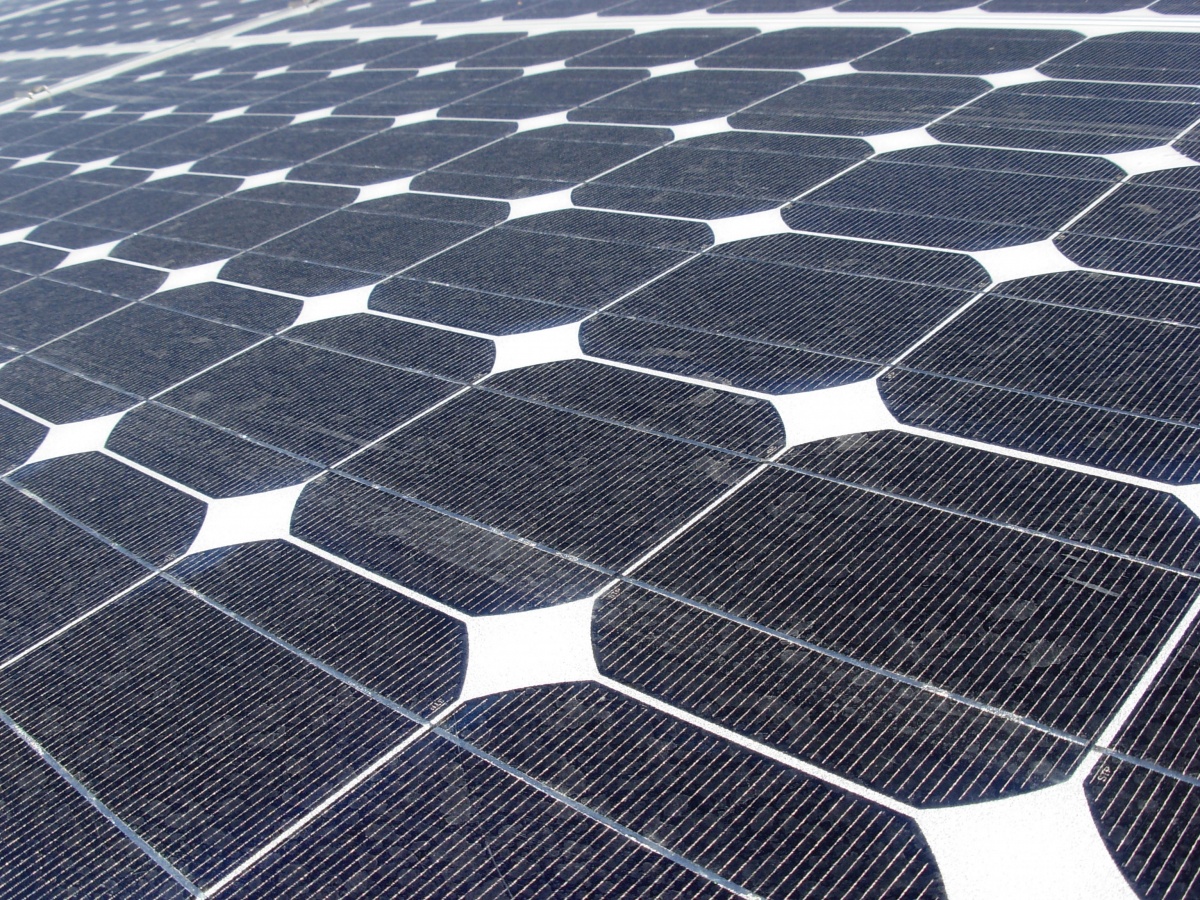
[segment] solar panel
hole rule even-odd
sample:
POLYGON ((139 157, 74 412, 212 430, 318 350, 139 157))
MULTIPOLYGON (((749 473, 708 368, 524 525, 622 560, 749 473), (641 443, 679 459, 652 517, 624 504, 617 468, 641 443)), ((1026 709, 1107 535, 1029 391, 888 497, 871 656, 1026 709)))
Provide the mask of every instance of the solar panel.
POLYGON ((1200 896, 1200 228, 1200 6, 1190 0, 380 0, 179 0, 0 0, 0 152, 0 894, 16 897, 510 897, 1183 898, 1200 896))

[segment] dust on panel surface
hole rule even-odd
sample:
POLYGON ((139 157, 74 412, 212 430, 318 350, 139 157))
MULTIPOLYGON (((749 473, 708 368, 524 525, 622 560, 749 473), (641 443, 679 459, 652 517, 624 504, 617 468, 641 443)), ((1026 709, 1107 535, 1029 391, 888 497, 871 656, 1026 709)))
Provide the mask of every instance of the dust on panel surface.
POLYGON ((1185 0, 351 0, 287 6, 277 0, 60 0, 33 6, 0 0, 0 153, 0 811, 0 894, 25 897, 1193 897, 1200 889, 1200 323, 1200 6, 1185 0), (1044 844, 1010 823, 1024 809, 1043 809, 1044 844))

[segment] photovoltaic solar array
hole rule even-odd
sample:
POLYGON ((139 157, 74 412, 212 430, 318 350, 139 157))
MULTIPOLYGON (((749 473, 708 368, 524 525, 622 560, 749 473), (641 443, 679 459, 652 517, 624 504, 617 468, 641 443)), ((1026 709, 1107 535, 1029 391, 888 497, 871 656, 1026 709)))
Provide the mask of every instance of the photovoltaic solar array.
POLYGON ((64 0, 32 6, 0 0, 0 145, 0 895, 12 897, 1173 898, 1200 897, 1200 6, 1192 0, 353 0, 287 8, 278 0, 64 0))

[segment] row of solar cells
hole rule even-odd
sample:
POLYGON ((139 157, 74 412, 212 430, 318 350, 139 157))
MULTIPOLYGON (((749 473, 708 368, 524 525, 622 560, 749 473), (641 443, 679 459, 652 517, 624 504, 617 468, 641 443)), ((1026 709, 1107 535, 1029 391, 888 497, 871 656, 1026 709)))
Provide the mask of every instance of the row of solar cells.
MULTIPOLYGON (((592 355, 654 370, 769 394, 817 389, 870 378, 983 287, 987 275, 959 256, 834 240, 783 236, 725 245, 663 276, 705 245, 704 228, 664 229, 657 221, 582 211, 527 218, 489 229, 489 220, 447 220, 465 201, 409 195, 327 215, 325 209, 293 205, 287 211, 318 221, 301 227, 293 241, 324 263, 253 251, 225 264, 222 273, 231 280, 280 282, 294 274, 294 293, 306 293, 308 277, 323 276, 310 293, 332 293, 380 280, 395 269, 407 269, 373 290, 370 304, 381 312, 483 334, 506 335, 576 322, 603 308, 582 329, 583 347, 592 355), (642 282, 660 276, 654 284, 620 300, 642 282), (361 246, 373 234, 379 249, 361 246)), ((885 394, 906 422, 1165 482, 1184 484, 1200 480, 1196 459, 1195 288, 1107 275, 1068 273, 1003 284, 885 376, 885 394)), ((122 298, 143 298, 162 283, 166 272, 101 263, 72 266, 39 278, 65 256, 62 251, 16 243, 4 249, 3 342, 28 351, 119 307, 122 298)), ((208 223, 207 241, 131 238, 131 247, 172 253, 157 262, 221 259, 238 251, 216 230, 234 216, 263 212, 278 190, 265 188, 211 204, 192 230, 208 223)), ((302 301, 228 288, 229 302, 198 310, 246 328, 274 330, 294 321, 302 301)), ((156 377, 126 387, 153 393, 176 379, 156 377)), ((224 234, 246 236, 246 224, 224 234)), ((446 372, 467 378, 477 370, 446 372)), ((104 350, 121 356, 119 342, 104 350)))
POLYGON ((10 97, 27 99, 31 91, 131 59, 131 54, 112 54, 100 56, 43 57, 24 59, 11 59, 0 62, 0 100, 6 100, 10 97))
MULTIPOLYGON (((227 266, 223 276, 243 283, 301 294, 323 293, 372 283, 505 217, 503 205, 415 196, 358 205, 326 215, 356 198, 353 191, 284 184, 210 202, 236 184, 225 177, 186 175, 127 188, 146 174, 110 167, 57 179, 75 167, 45 162, 8 171, 6 179, 20 194, 9 201, 7 228, 36 227, 31 239, 69 248, 123 240, 117 256, 169 268, 217 261, 266 243, 227 266), (442 222, 434 232, 409 228, 412 214, 442 222), (282 200, 288 217, 269 206, 282 200)), ((1093 200, 1121 173, 1108 163, 1071 157, 934 147, 892 154, 869 162, 787 209, 784 218, 796 227, 968 249, 1039 240, 1093 200), (986 197, 992 221, 971 218, 986 197)), ((595 237, 612 237, 623 247, 622 230, 639 228, 637 219, 594 215, 584 234, 530 219, 517 233, 549 232, 578 250, 559 263, 562 280, 573 279, 569 298, 551 286, 518 311, 531 286, 521 273, 539 264, 545 241, 478 239, 440 259, 437 278, 480 296, 506 297, 504 306, 482 306, 462 293, 458 312, 443 307, 449 294, 439 297, 441 323, 488 333, 512 333, 569 321, 620 296, 610 284, 591 297, 584 274, 595 237)), ((800 179, 819 180, 834 169, 827 158, 775 155, 789 165, 759 183, 764 140, 795 150, 802 140, 781 135, 724 134, 671 145, 605 177, 575 195, 602 192, 628 168, 649 171, 624 192, 644 197, 642 211, 709 215, 768 208, 782 201, 800 179), (713 194, 716 170, 728 171, 739 158, 751 160, 741 181, 713 194)), ((1093 266, 1194 280, 1193 249, 1187 235, 1190 168, 1135 178, 1059 239, 1066 252, 1093 266)), ((621 139, 661 141, 666 136, 651 129, 595 129, 581 124, 511 137, 420 178, 445 191, 464 179, 468 190, 521 195, 554 189, 647 148, 621 139), (564 163, 559 137, 580 154, 564 163), (586 141, 600 133, 619 142, 586 141)), ((192 159, 204 138, 243 146, 192 168, 254 174, 296 161, 296 147, 313 148, 316 136, 341 144, 363 120, 341 117, 270 131, 278 119, 242 117, 178 132, 130 161, 166 166, 192 159)), ((1136 410, 1165 420, 1148 427, 1176 435, 1158 442, 1157 460, 1116 448, 1106 414, 1097 413, 1096 430, 1107 450, 1079 438, 1042 431, 1038 449, 1168 481, 1194 481, 1195 473, 1174 468, 1188 456, 1178 426, 1195 420, 1168 399, 1136 410)), ((459 154, 502 136, 508 126, 439 121, 383 131, 331 156, 364 154, 354 162, 459 154)), ((839 355, 808 368, 764 360, 719 377, 751 389, 779 392, 829 384, 819 369, 833 367, 833 383, 846 379, 847 358, 860 376, 904 347, 830 346, 815 341, 805 347, 839 355)), ((1162 287, 1146 298, 1135 281, 1106 310, 1157 320, 1159 329, 1186 320, 1186 303, 1161 299, 1186 294, 1188 289, 1162 287)), ((91 159, 156 130, 169 132, 194 118, 165 116, 116 128, 110 114, 61 126, 119 140, 66 158, 91 159)), ((703 352, 696 362, 662 360, 662 352, 624 348, 626 360, 692 375, 715 371, 703 352)), ((347 166, 349 183, 411 175, 413 170, 347 166)), ((947 409, 927 408, 928 422, 953 421, 978 407, 965 395, 947 409)), ((415 295, 398 306, 417 318, 430 318, 415 295)), ((619 281, 627 291, 658 270, 651 266, 619 281)), ((1095 305, 1094 292, 1081 287, 1067 305, 1095 305)), ((1108 409, 1093 385, 1077 398, 1108 409)), ((29 129, 46 128, 54 117, 18 123, 29 129)), ((817 140, 811 148, 816 154, 839 142, 817 140)), ((320 178, 340 178, 327 165, 320 178)), ((31 137, 30 150, 50 145, 31 137)), ((1087 332, 1103 332, 1107 317, 1087 332)), ((856 141, 839 144, 866 152, 856 141)))
POLYGON ((0 20, 0 45, 6 51, 38 51, 157 40, 166 41, 191 38, 246 21, 262 13, 287 8, 283 2, 270 3, 259 0, 204 0, 198 3, 164 3, 159 0, 67 0, 60 3, 22 13, 15 4, 6 4, 0 11, 6 18, 0 20))
MULTIPOLYGON (((50 152, 54 161, 90 162, 115 156, 117 165, 164 168, 215 153, 192 170, 245 175, 301 164, 289 178, 358 186, 403 177, 442 164, 416 184, 427 189, 510 198, 540 193, 594 178, 576 197, 580 204, 704 218, 772 208, 843 169, 855 169, 788 210, 794 225, 820 231, 848 229, 826 206, 850 207, 856 235, 970 249, 1025 242, 1019 228, 1059 219, 1062 198, 1068 205, 1124 175, 1118 167, 1094 160, 942 147, 909 151, 854 165, 870 152, 865 142, 791 138, 783 134, 724 134, 673 145, 612 172, 613 167, 668 139, 667 131, 570 127, 515 136, 509 144, 455 157, 499 137, 505 126, 441 120, 392 129, 384 114, 418 114, 438 109, 451 115, 537 118, 586 101, 569 119, 669 125, 732 114, 733 125, 874 135, 937 122, 930 129, 942 138, 1050 150, 1117 152, 1160 146, 1191 124, 1194 88, 1048 82, 992 90, 980 79, 862 73, 798 84, 799 76, 706 69, 644 80, 644 71, 569 69, 522 77, 513 70, 465 69, 412 78, 386 70, 326 78, 327 72, 287 73, 260 80, 248 74, 134 82, 83 98, 68 98, 67 108, 92 110, 81 122, 78 111, 10 116, 2 128, 12 157, 50 152), (927 216, 875 224, 856 210, 904 206, 912 182, 914 203, 932 198, 948 207, 934 212, 972 225, 950 236, 927 216), (978 197, 963 191, 930 191, 935 182, 955 185, 973 170, 990 171, 985 195, 1004 194, 999 217, 1011 212, 1016 222, 978 222, 978 197), (353 114, 282 128, 273 112, 303 115, 367 91, 335 110, 353 114), (239 103, 261 113, 219 122, 202 121, 239 103), (1030 178, 1052 192, 1047 209, 1031 209, 1030 178), (173 100, 176 112, 142 121, 139 111, 173 100), (892 195, 881 207, 873 193, 885 181, 892 195), (334 148, 310 163, 307 147, 334 148), (542 157, 523 169, 520 163, 540 149, 542 157), (715 183, 732 169, 731 185, 715 183), (114 109, 97 104, 126 100, 114 109)), ((1156 216, 1115 222, 1124 239, 1161 224, 1165 236, 1178 239, 1181 229, 1156 214, 1161 204, 1142 204, 1156 216)), ((1140 176, 1153 197, 1181 196, 1162 187, 1189 188, 1194 174, 1185 170, 1140 176)), ((47 163, 9 171, 14 194, 64 170, 47 163)), ((1186 279, 1178 270, 1157 271, 1154 258, 1137 271, 1186 279)), ((1194 146, 1186 135, 1176 145, 1187 154, 1194 146)), ((1137 255, 1123 246, 1107 255, 1137 255)))
POLYGON ((173 74, 212 72, 259 74, 284 67, 293 72, 332 70, 359 65, 367 69, 415 69, 451 63, 470 68, 506 68, 540 65, 561 60, 569 67, 602 68, 649 68, 695 60, 697 67, 800 70, 847 62, 864 72, 958 75, 984 75, 1034 68, 1051 78, 1166 84, 1200 84, 1200 42, 1195 34, 1167 32, 1127 32, 1084 39, 1077 32, 991 28, 953 28, 910 35, 901 28, 855 27, 802 27, 760 34, 753 28, 686 27, 633 34, 630 30, 560 31, 532 36, 519 32, 462 35, 438 39, 432 36, 386 37, 368 40, 326 39, 281 47, 268 44, 191 51, 170 59, 169 65, 149 64, 140 72, 165 70, 173 74))
MULTIPOLYGON (((506 217, 505 204, 416 194, 357 204, 354 190, 298 184, 277 185, 221 197, 239 183, 219 176, 182 175, 143 185, 144 172, 108 167, 61 178, 64 165, 45 162, 8 171, 8 184, 29 189, 8 202, 8 228, 36 227, 30 239, 67 248, 119 243, 116 256, 166 268, 215 262, 243 253, 222 270, 223 277, 250 285, 305 295, 322 294, 370 284, 461 241, 506 217)), ((635 217, 577 213, 522 220, 459 246, 387 285, 396 312, 488 334, 514 333, 564 323, 603 306, 669 266, 655 255, 623 272, 597 275, 591 257, 606 245, 627 264, 627 244, 644 240, 676 248, 666 259, 681 259, 679 248, 699 249, 712 237, 706 228, 681 229, 682 238, 668 238, 669 225, 635 217), (555 265, 558 279, 535 288, 523 274, 539 266, 555 265), (422 282, 429 277, 449 287, 432 289, 422 282), (481 304, 482 297, 503 299, 481 304), (553 243, 557 255, 545 255, 553 243)), ((938 233, 951 235, 947 243, 977 249, 1001 235, 1000 243, 1022 243, 1049 236, 1065 217, 1082 208, 1107 187, 1103 179, 1066 178, 1043 171, 1019 173, 993 165, 986 187, 990 202, 1014 198, 1000 221, 973 222, 962 214, 954 221, 927 215, 930 202, 964 205, 982 195, 968 190, 979 180, 979 168, 945 166, 937 155, 966 154, 962 148, 923 148, 872 161, 829 186, 835 190, 858 175, 860 188, 874 169, 892 168, 913 184, 905 194, 841 204, 796 203, 784 213, 790 224, 807 227, 800 214, 851 218, 850 236, 869 226, 867 236, 908 237, 912 243, 938 244, 938 233), (1050 187, 1062 192, 1056 207, 1032 210, 1019 206, 1035 185, 1043 202, 1050 187), (954 179, 953 190, 936 196, 924 178, 954 179), (898 201, 921 205, 921 209, 895 209, 898 201)), ((1162 394, 1159 375, 1149 372, 1144 376, 1156 390, 1091 381, 1085 387, 1048 390, 1042 372, 1031 384, 1028 372, 1012 385, 994 369, 973 378, 1062 400, 1096 405, 1098 446, 1075 432, 1069 441, 1054 428, 1040 431, 1041 451, 1065 456, 1176 483, 1195 480, 1195 472, 1185 466, 1194 416, 1185 400, 1188 387, 1162 394), (1115 407, 1160 420, 1144 426, 1172 438, 1150 442, 1158 448, 1152 458, 1118 447, 1104 411, 1115 407), (1158 392, 1156 400, 1133 400, 1158 392)), ((730 353, 714 333, 705 352, 692 336, 686 358, 665 357, 654 344, 672 333, 675 345, 690 333, 670 326, 696 327, 658 311, 642 318, 645 338, 630 345, 628 334, 621 339, 622 349, 598 351, 644 366, 723 380, 749 389, 776 393, 813 388, 865 376, 892 358, 921 333, 916 326, 891 343, 824 341, 791 337, 777 330, 745 333, 744 327, 732 326, 726 338, 779 341, 810 351, 803 366, 795 351, 776 350, 775 359, 734 354, 745 361, 713 370, 711 358, 730 353)), ((1121 188, 1060 240, 1069 254, 1079 240, 1109 251, 1139 252, 1157 266, 1148 273, 1195 278, 1187 268, 1192 249, 1186 241, 1186 193, 1145 183, 1163 176, 1143 176, 1121 188), (1118 241, 1096 229, 1083 228, 1093 221, 1117 220, 1130 231, 1130 201, 1141 207, 1172 244, 1143 239, 1118 241), (1148 195, 1157 199, 1157 207, 1139 201, 1148 195), (1183 196, 1173 209, 1169 202, 1172 193, 1183 196), (1172 213, 1169 221, 1160 223, 1164 209, 1172 213)), ((1111 316, 1091 317, 1079 352, 1100 358, 1127 337, 1110 336, 1111 322, 1124 322, 1123 328, 1173 329, 1188 320, 1189 288, 1159 286, 1148 296, 1143 282, 1130 280, 1117 294, 1088 287, 1114 279, 1064 275, 1070 289, 1055 288, 1061 304, 1146 319, 1142 325, 1111 316)), ((974 161, 1083 163, 1079 158, 972 151, 974 161)), ((539 145, 551 144, 535 133, 510 139, 521 149, 514 155, 501 143, 494 157, 532 159, 539 145)), ((947 408, 926 408, 930 423, 952 421, 979 407, 964 396, 947 408)), ((310 146, 319 122, 281 130, 285 145, 294 138, 310 146)), ((235 141, 247 135, 238 128, 254 124, 236 119, 204 126, 208 133, 227 131, 235 141)), ((697 265, 671 277, 700 282, 712 276, 697 265)), ((247 174, 276 166, 280 160, 257 160, 250 154, 247 174)), ((703 144, 742 136, 723 135, 699 141, 698 155, 718 153, 703 144)), ((106 128, 112 124, 99 117, 69 127, 106 128)), ((934 364, 930 371, 953 376, 956 363, 934 364)), ((601 347, 613 331, 596 328, 593 346, 601 347)), ((35 336, 15 330, 13 339, 24 348, 35 336)), ((726 278, 728 297, 741 297, 735 278, 726 278)), ((473 185, 495 176, 466 169, 473 185)), ((18 245, 12 253, 62 255, 18 245)), ((188 157, 179 152, 154 160, 165 165, 188 157)), ((1114 181, 1118 171, 1106 163, 1090 161, 1099 167, 1114 181)), ((130 125, 138 132, 171 116, 130 125)), ((961 285, 982 287, 982 270, 961 285)), ((658 152, 687 153, 687 142, 658 152)), ((938 394, 962 394, 947 382, 938 394)), ((1169 174, 1175 181, 1193 171, 1185 168, 1169 174)), ((452 152, 470 148, 460 140, 451 142, 452 152)), ((1173 338, 1182 359, 1187 344, 1173 338)), ((389 140, 406 130, 396 129, 384 134, 389 140)), ((885 185, 893 188, 898 176, 889 175, 885 185)), ((13 273, 10 284, 22 281, 25 275, 13 273)), ((217 158, 219 168, 229 167, 230 160, 217 158)), ((611 129, 614 135, 639 129, 611 129)), ((931 328, 936 316, 918 326, 931 328)), ((508 178, 520 185, 533 179, 508 178)), ((566 132, 587 126, 562 126, 566 132)), ((1044 414, 1052 421, 1054 404, 1044 414)), ((976 421, 969 429, 989 427, 976 421)))
MULTIPOLYGON (((455 62, 465 68, 512 68, 564 61, 567 67, 604 68, 652 68, 695 59, 697 67, 800 70, 848 62, 863 72, 980 76, 1035 67, 1052 78, 1164 84, 1200 84, 1200 52, 1195 35, 1145 32, 1104 36, 1085 41, 1076 32, 987 29, 952 29, 909 36, 900 28, 803 28, 758 35, 754 29, 689 28, 633 35, 628 31, 559 32, 531 37, 520 34, 469 35, 436 40, 432 37, 386 38, 367 41, 328 40, 281 48, 269 45, 195 51, 173 58, 165 69, 172 76, 220 73, 251 76, 285 67, 298 90, 315 89, 323 74, 358 65, 366 69, 416 69, 455 62)), ((65 78, 101 64, 92 57, 7 61, 4 72, 8 81, 65 78)), ((390 85, 401 75, 365 72, 329 91, 332 100, 344 102, 390 85)), ((163 85, 139 87, 125 83, 156 70, 152 66, 113 82, 121 87, 126 102, 135 101, 141 92, 162 93, 163 85)), ((940 87, 949 94, 957 87, 970 100, 971 81, 950 81, 940 87)), ((192 86, 195 94, 206 95, 230 84, 226 81, 192 86)), ((183 85, 172 84, 184 102, 190 99, 183 85)), ((938 80, 925 80, 924 87, 938 91, 938 80)), ((301 111, 314 108, 295 95, 301 111)), ((257 111, 287 112, 287 106, 257 111)), ((614 79, 612 90, 626 85, 614 79)), ((122 59, 102 58, 105 65, 122 59)), ((1100 95, 1111 102, 1122 97, 1100 95)))
MULTIPOLYGON (((1200 81, 1183 59, 1200 48, 1196 41, 1172 40, 1180 68, 1162 76, 1110 64, 1106 74, 1076 60, 1143 43, 1153 51, 1158 45, 1141 33, 1085 42, 1059 56, 1062 74, 1120 77, 1127 84, 1055 79, 995 88, 982 77, 911 74, 902 70, 925 68, 907 44, 960 44, 975 56, 994 59, 965 66, 987 75, 1042 58, 1079 40, 1076 34, 950 31, 902 39, 877 52, 898 51, 898 60, 878 70, 805 81, 800 74, 757 70, 761 54, 773 46, 787 47, 825 66, 898 38, 895 32, 866 29, 805 29, 755 37, 699 59, 697 70, 650 77, 653 67, 690 59, 687 54, 748 37, 734 29, 668 31, 622 38, 622 32, 570 32, 520 39, 510 35, 476 35, 425 42, 396 51, 396 41, 328 42, 265 51, 260 47, 188 54, 164 70, 118 76, 101 87, 62 97, 54 108, 64 116, 28 111, 5 121, 6 155, 17 156, 45 147, 56 151, 53 158, 84 162, 155 143, 156 130, 167 134, 190 121, 185 118, 143 126, 141 131, 98 136, 142 113, 163 110, 202 116, 245 110, 253 116, 329 114, 358 117, 430 116, 522 120, 565 113, 570 121, 672 126, 727 117, 734 129, 868 137, 926 126, 943 142, 1074 153, 1109 154, 1160 146, 1179 136, 1195 121, 1196 87, 1127 83, 1139 79, 1200 81), (539 66, 597 42, 609 45, 567 59, 565 68, 525 75, 523 70, 493 66, 539 66), (420 76, 420 71, 498 43, 507 45, 464 61, 457 68, 420 76), (62 131, 52 126, 86 112, 96 116, 111 112, 115 116, 62 131), (95 135, 93 154, 80 156, 74 145, 95 135), (638 60, 652 69, 624 68, 638 60), (658 47, 648 54, 643 38, 658 47)), ((808 155, 861 157, 867 149, 861 145, 814 144, 808 155)), ((133 154, 118 157, 117 165, 147 165, 133 154)), ((1195 153, 1194 141, 1184 136, 1178 148, 1195 153)), ((257 123, 263 131, 280 123, 265 118, 257 123)), ((873 54, 867 53, 854 64, 866 69, 873 54)), ((194 153, 216 150, 200 143, 194 153)))
POLYGON ((1098 14, 1145 9, 1153 13, 1193 15, 1200 13, 1200 5, 1194 0, 1014 0, 824 0, 483 0, 438 0, 397 6, 386 2, 349 2, 320 8, 302 17, 290 18, 258 28, 250 33, 330 29, 340 27, 385 27, 414 22, 434 23, 479 22, 491 19, 563 19, 580 15, 621 16, 666 15, 706 10, 714 14, 784 14, 825 9, 845 13, 931 13, 976 8, 993 13, 1017 13, 1098 14))

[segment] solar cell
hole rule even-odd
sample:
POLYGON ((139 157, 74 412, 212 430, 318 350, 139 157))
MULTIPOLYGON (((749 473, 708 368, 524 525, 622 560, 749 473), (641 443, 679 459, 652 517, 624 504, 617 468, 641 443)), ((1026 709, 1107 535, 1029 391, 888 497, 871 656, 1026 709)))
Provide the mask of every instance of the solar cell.
POLYGON ((610 579, 605 574, 526 542, 515 541, 491 529, 386 490, 339 475, 330 475, 314 481, 300 498, 293 521, 293 533, 300 539, 381 576, 439 604, 475 617, 529 611, 593 597, 610 579))
POLYGON ((396 756, 357 796, 340 805, 332 817, 297 843, 281 848, 244 881, 235 882, 228 896, 244 898, 313 893, 313 881, 336 893, 400 893, 412 897, 483 896, 499 893, 620 896, 645 891, 664 897, 713 898, 727 896, 726 889, 616 834, 604 824, 558 801, 554 795, 442 737, 422 740, 396 756), (382 832, 400 835, 403 840, 379 846, 378 852, 365 854, 356 851, 377 845, 382 832), (423 794, 436 790, 436 805, 432 809, 423 794), (321 860, 311 869, 314 851, 321 860))
POLYGON ((136 848, 132 842, 84 799, 14 734, 7 729, 0 733, 5 808, 12 811, 6 816, 3 830, 4 888, 17 896, 49 892, 92 892, 98 894, 127 894, 162 900, 187 897, 189 893, 136 848))
POLYGON ((413 721, 378 704, 176 586, 157 579, 118 600, 60 640, 0 674, 0 690, 6 708, 70 770, 89 783, 101 802, 156 845, 192 880, 209 884, 225 873, 248 838, 264 839, 277 830, 279 817, 294 818, 393 743, 415 732, 413 721), (205 801, 218 792, 234 802, 211 804, 205 801))
POLYGON ((845 793, 599 685, 581 684, 547 686, 475 701, 449 720, 451 730, 512 767, 552 786, 630 829, 650 833, 657 841, 747 891, 785 895, 812 892, 851 893, 883 883, 890 895, 902 897, 936 896, 940 892, 927 848, 911 822, 889 810, 845 793), (839 829, 837 822, 855 821, 853 833, 839 829), (889 846, 890 854, 878 854, 880 846, 889 846), (846 857, 838 851, 854 847, 846 857))
POLYGON ((595 637, 600 670, 607 676, 744 735, 807 760, 917 806, 984 801, 1036 789, 1061 779, 1082 759, 1082 746, 992 712, 932 693, 796 644, 766 630, 642 588, 622 586, 603 598, 596 612, 595 637))
POLYGON ((887 133, 925 126, 987 90, 988 85, 980 79, 948 76, 943 78, 869 73, 854 73, 808 82, 753 105, 729 119, 733 127, 767 131, 791 131, 814 134, 863 136, 887 133))
POLYGON ((205 513, 204 502, 110 456, 91 451, 63 456, 28 465, 13 477, 13 482, 60 510, 72 519, 112 541, 115 546, 153 565, 160 566, 185 553, 201 526, 205 513))

